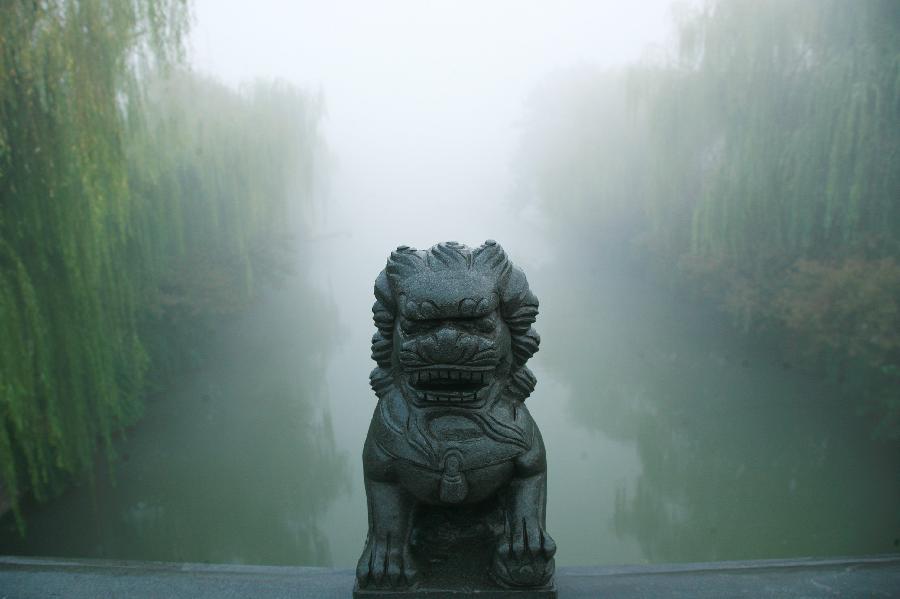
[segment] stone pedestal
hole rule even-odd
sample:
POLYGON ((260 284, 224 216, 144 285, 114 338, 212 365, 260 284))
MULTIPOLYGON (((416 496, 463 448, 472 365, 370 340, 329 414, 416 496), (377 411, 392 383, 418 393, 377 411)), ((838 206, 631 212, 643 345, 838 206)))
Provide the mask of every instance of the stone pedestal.
POLYGON ((358 584, 353 593, 354 599, 375 598, 389 599, 402 597, 436 599, 462 599, 470 597, 481 599, 557 599, 557 593, 555 588, 539 589, 521 589, 517 590, 475 587, 469 589, 461 588, 427 588, 419 587, 414 590, 388 590, 358 589, 358 584))
POLYGON ((432 599, 475 597, 485 599, 557 599, 557 593, 552 581, 547 587, 533 588, 511 588, 500 585, 488 574, 496 549, 498 536, 503 533, 505 515, 498 501, 494 499, 474 506, 456 507, 422 506, 416 518, 411 541, 411 549, 421 570, 419 582, 411 589, 360 589, 358 583, 354 589, 354 598, 426 597, 432 599))

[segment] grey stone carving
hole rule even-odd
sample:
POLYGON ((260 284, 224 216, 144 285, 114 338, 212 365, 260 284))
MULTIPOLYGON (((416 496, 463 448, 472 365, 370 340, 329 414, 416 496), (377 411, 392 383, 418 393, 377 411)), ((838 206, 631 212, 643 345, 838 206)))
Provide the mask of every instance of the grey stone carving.
POLYGON ((357 567, 355 597, 410 595, 438 597, 468 591, 484 596, 556 597, 553 582, 555 543, 545 529, 546 487, 546 457, 541 435, 524 403, 537 382, 525 363, 538 349, 539 337, 533 328, 539 306, 523 272, 512 264, 500 245, 490 239, 475 249, 451 241, 423 250, 399 246, 375 282, 373 358, 378 364, 369 377, 378 399, 364 447, 363 460, 368 509, 368 536, 357 567))

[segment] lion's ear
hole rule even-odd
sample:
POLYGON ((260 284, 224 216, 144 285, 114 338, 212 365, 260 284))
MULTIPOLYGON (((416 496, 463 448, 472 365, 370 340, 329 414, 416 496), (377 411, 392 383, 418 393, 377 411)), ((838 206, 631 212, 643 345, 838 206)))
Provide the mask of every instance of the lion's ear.
POLYGON ((535 388, 537 380, 533 373, 525 365, 514 372, 510 379, 507 389, 508 394, 514 399, 523 402, 528 398, 535 388))
POLYGON ((393 297, 393 293, 387 275, 386 270, 382 270, 376 279, 374 287, 374 294, 377 302, 383 305, 385 309, 393 313, 396 312, 396 306, 393 297))
POLYGON ((388 369, 377 367, 370 372, 370 386, 375 392, 377 397, 381 398, 386 394, 388 390, 392 388, 393 384, 393 380, 388 369))
POLYGON ((512 349, 517 365, 523 365, 538 351, 540 342, 540 337, 533 327, 529 327, 524 334, 512 334, 512 349))
POLYGON ((522 270, 514 266, 505 285, 501 287, 501 303, 503 316, 509 326, 516 331, 524 333, 537 318, 539 303, 537 298, 530 289, 527 279, 522 270))
POLYGON ((381 368, 389 368, 391 363, 391 359, 393 348, 393 341, 391 337, 385 337, 381 331, 377 331, 372 337, 371 346, 371 356, 381 368))

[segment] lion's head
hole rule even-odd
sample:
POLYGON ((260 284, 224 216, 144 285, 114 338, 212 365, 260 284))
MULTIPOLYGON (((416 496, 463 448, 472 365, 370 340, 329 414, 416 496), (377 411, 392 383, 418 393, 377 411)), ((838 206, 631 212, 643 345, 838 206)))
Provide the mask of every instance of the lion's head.
POLYGON ((390 388, 397 388, 408 401, 417 405, 455 405, 461 407, 481 407, 504 393, 515 400, 524 401, 534 388, 535 378, 525 364, 538 349, 539 337, 532 327, 538 312, 538 300, 530 290, 525 275, 509 261, 502 247, 491 239, 475 249, 453 242, 440 243, 424 251, 400 245, 391 255, 375 283, 374 323, 378 329, 372 340, 372 356, 378 365, 370 375, 372 386, 380 398, 390 388))

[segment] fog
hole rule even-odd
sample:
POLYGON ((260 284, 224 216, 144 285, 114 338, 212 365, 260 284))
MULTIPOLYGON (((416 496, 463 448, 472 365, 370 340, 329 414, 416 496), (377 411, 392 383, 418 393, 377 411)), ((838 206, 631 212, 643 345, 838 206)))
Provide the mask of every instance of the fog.
POLYGON ((323 125, 330 156, 330 176, 321 182, 323 213, 316 225, 357 248, 372 274, 388 250, 403 243, 422 248, 448 238, 473 244, 496 237, 518 256, 530 253, 521 226, 540 227, 534 211, 528 209, 527 198, 518 197, 510 169, 519 136, 518 126, 531 93, 549 73, 579 65, 611 66, 633 61, 649 53, 660 53, 670 34, 670 1, 658 0, 627 3, 612 1, 546 2, 292 2, 262 1, 248 11, 245 3, 208 0, 197 3, 191 46, 191 63, 235 85, 260 77, 281 78, 322 94, 327 112, 323 125))
MULTIPOLYGON (((337 565, 352 565, 365 524, 359 453, 373 402, 366 375, 371 364, 368 354, 373 280, 393 248, 402 244, 423 248, 452 239, 472 246, 496 238, 525 269, 546 263, 554 253, 552 239, 545 238, 542 213, 520 181, 514 166, 530 99, 550 74, 588 65, 604 68, 662 54, 671 32, 670 1, 656 0, 635 3, 583 1, 548 4, 543 2, 260 2, 249 12, 243 3, 211 0, 197 3, 195 29, 191 38, 192 64, 237 86, 256 77, 282 78, 322 96, 326 113, 321 127, 328 152, 317 183, 316 210, 306 225, 313 246, 301 248, 302 260, 312 261, 311 278, 335 303, 345 342, 331 360, 326 376, 330 410, 338 415, 334 429, 338 446, 348 448, 354 493, 336 498, 323 521, 337 565)), ((565 392, 544 375, 542 392, 531 408, 567 427, 550 402, 565 392)), ((567 552, 576 563, 599 559, 616 563, 611 545, 598 550, 585 538, 567 552)), ((583 497, 550 510, 591 510, 597 500, 583 497)), ((560 465, 584 453, 583 447, 550 455, 560 465)), ((608 448, 619 464, 634 463, 632 451, 608 448)), ((611 512, 611 496, 599 500, 611 512)), ((637 555, 623 545, 619 555, 637 555)), ((540 294, 541 281, 529 275, 540 294)))
MULTIPOLYGON (((15 117, 0 129, 0 189, 11 210, 0 219, 0 247, 17 267, 0 270, 0 310, 14 335, 0 339, 0 356, 10 361, 9 444, 2 481, 13 502, 0 523, 0 554, 353 567, 367 535, 361 454, 376 398, 370 387, 373 283, 394 247, 499 240, 540 300, 540 350, 528 363, 539 383, 526 402, 548 449, 547 531, 557 541, 559 566, 859 555, 893 552, 900 543, 900 402, 900 191, 897 65, 900 7, 894 0, 756 0, 492 2, 202 0, 192 1, 189 33, 145 42, 154 7, 165 6, 172 33, 187 26, 178 1, 134 0, 146 13, 107 22, 104 11, 40 12, 41 35, 0 21, 0 34, 28 58, 10 67, 20 85, 0 86, 0 98, 15 117), (183 62, 163 60, 183 46, 183 62)), ((34 3, 17 0, 16 19, 29 24, 34 3)))

